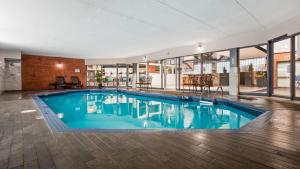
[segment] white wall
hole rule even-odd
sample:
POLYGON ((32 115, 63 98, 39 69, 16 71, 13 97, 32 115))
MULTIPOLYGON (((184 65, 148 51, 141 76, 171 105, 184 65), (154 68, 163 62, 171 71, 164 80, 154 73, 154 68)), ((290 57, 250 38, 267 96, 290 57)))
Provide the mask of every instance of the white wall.
POLYGON ((1 93, 6 90, 21 90, 21 75, 17 75, 16 77, 12 78, 10 78, 9 74, 5 68, 5 58, 16 59, 21 59, 21 53, 22 52, 18 51, 0 50, 0 88, 0 93, 1 93))

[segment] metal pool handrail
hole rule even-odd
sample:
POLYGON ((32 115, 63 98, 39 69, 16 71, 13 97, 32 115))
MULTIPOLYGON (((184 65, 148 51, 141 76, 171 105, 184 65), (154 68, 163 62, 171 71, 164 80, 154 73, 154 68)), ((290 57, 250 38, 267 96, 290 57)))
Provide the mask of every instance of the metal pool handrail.
POLYGON ((222 86, 218 86, 217 89, 217 90, 214 94, 213 99, 215 99, 218 93, 221 92, 221 97, 223 97, 224 93, 223 95, 223 90, 222 86), (220 88, 220 92, 219 90, 220 88))
POLYGON ((200 95, 200 99, 202 99, 203 94, 204 96, 205 91, 207 91, 208 96, 209 98, 210 92, 209 87, 204 86, 202 91, 200 95), (206 89, 207 89, 208 90, 206 90, 206 89))

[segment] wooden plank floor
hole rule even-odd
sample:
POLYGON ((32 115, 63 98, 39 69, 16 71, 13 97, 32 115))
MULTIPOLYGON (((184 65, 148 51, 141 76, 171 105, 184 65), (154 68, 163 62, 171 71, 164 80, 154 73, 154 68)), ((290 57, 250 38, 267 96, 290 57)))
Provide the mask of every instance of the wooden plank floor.
POLYGON ((225 168, 223 169, 234 168, 240 169, 279 168, 283 169, 288 168, 296 169, 300 167, 300 102, 287 100, 276 98, 272 99, 260 97, 243 97, 236 100, 272 110, 272 117, 264 127, 253 132, 249 133, 176 132, 124 133, 52 133, 48 128, 39 111, 25 112, 22 110, 36 110, 36 107, 31 98, 31 92, 24 93, 7 93, 0 96, 0 169, 17 169, 21 168, 30 169, 80 169, 89 168, 94 169, 98 168, 103 169, 162 169, 225 168))

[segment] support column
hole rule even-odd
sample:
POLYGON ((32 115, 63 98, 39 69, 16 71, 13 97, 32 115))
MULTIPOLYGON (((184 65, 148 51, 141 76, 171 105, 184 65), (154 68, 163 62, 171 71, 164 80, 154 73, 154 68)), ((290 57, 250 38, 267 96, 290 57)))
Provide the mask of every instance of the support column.
POLYGON ((274 52, 273 54, 274 42, 272 41, 268 41, 267 48, 267 73, 268 83, 267 90, 267 94, 269 97, 273 95, 273 75, 274 67, 273 62, 274 52))
POLYGON ((291 92, 290 94, 292 101, 295 97, 295 63, 296 49, 295 49, 296 47, 295 36, 292 36, 290 39, 291 50, 291 54, 290 59, 291 57, 290 65, 291 63, 290 68, 290 85, 291 89, 290 92, 291 92))
POLYGON ((133 71, 132 78, 132 88, 135 89, 136 88, 136 84, 138 77, 138 64, 137 63, 133 63, 132 66, 133 71))
POLYGON ((146 78, 150 77, 149 76, 149 61, 147 61, 146 64, 146 78))
POLYGON ((129 74, 129 66, 130 65, 126 64, 126 88, 128 88, 129 74))
POLYGON ((181 58, 179 57, 176 59, 177 63, 177 68, 176 66, 177 74, 176 78, 177 76, 177 86, 178 84, 177 88, 176 86, 177 90, 181 90, 181 58))
POLYGON ((239 90, 240 78, 239 71, 240 73, 239 66, 239 49, 237 48, 233 48, 235 49, 230 49, 230 66, 229 83, 229 95, 233 95, 235 96, 239 95, 239 90))
POLYGON ((116 78, 117 76, 116 80, 117 90, 119 86, 119 75, 118 71, 119 67, 117 63, 116 66, 116 78))
MULTIPOLYGON (((203 65, 204 58, 203 60, 204 56, 202 53, 200 56, 201 61, 200 59, 200 75, 203 75, 204 70, 203 65)), ((195 61, 194 64, 195 66, 195 61)), ((197 62, 198 62, 198 61, 197 60, 197 62)))
POLYGON ((161 83, 160 88, 163 89, 163 69, 164 67, 162 65, 162 61, 161 60, 159 61, 160 67, 160 71, 161 81, 160 79, 161 83))
POLYGON ((166 68, 165 61, 163 60, 161 60, 162 68, 162 80, 163 78, 162 83, 162 88, 165 89, 166 87, 166 74, 165 70, 166 72, 165 66, 166 68))
POLYGON ((175 73, 174 71, 175 75, 175 90, 179 89, 178 88, 178 68, 177 70, 178 64, 178 59, 176 58, 174 58, 175 62, 175 68, 174 69, 175 73))

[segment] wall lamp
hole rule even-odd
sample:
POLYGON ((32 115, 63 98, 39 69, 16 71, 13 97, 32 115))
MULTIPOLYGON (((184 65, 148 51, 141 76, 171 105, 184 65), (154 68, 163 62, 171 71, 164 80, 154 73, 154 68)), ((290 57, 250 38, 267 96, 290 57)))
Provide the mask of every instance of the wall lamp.
POLYGON ((63 64, 59 62, 59 63, 56 64, 57 69, 58 68, 62 68, 63 66, 63 64))

